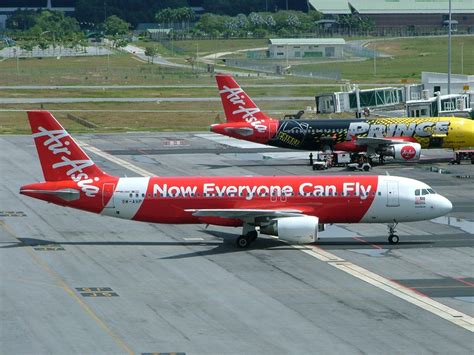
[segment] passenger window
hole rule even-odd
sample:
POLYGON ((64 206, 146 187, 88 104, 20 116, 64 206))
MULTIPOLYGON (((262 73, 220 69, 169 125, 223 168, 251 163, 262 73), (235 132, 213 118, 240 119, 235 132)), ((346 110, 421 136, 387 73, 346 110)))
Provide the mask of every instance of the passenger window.
POLYGON ((420 189, 416 189, 415 191, 415 195, 418 196, 420 195, 420 189))

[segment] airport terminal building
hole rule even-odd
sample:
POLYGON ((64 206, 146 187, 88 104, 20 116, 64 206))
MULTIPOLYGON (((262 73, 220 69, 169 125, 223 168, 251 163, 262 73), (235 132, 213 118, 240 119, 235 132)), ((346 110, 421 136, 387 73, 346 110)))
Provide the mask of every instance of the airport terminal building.
POLYGON ((344 54, 344 50, 345 40, 341 38, 284 38, 282 39, 269 39, 269 45, 268 52, 269 58, 278 59, 294 59, 317 58, 342 58, 344 54))
MULTIPOLYGON (((315 9, 329 18, 335 15, 341 15, 358 14, 373 20, 377 29, 383 29, 410 28, 414 30, 419 29, 431 29, 447 27, 448 21, 448 0, 443 1, 437 0, 323 0, 309 0, 310 5, 315 9)), ((474 32, 474 4, 473 0, 456 0, 452 2, 452 23, 454 29, 458 28, 470 32, 474 32)))

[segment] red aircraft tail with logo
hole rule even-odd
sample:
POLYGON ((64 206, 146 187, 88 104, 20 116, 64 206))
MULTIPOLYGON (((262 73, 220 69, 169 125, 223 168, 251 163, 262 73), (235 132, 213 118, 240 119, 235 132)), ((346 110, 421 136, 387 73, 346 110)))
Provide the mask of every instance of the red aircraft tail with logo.
POLYGON ((110 200, 119 179, 103 172, 87 155, 49 112, 45 111, 29 111, 28 116, 45 180, 44 182, 25 185, 20 188, 20 193, 29 196, 54 203, 97 213, 101 212, 110 200))
POLYGON ((51 113, 44 111, 29 111, 28 116, 45 180, 47 181, 82 180, 87 176, 87 178, 101 177, 106 174, 95 165, 95 164, 64 129, 51 113))
POLYGON ((249 123, 256 121, 263 121, 271 119, 270 117, 263 113, 233 78, 231 75, 221 74, 217 74, 216 79, 227 122, 241 122, 245 121, 249 123))

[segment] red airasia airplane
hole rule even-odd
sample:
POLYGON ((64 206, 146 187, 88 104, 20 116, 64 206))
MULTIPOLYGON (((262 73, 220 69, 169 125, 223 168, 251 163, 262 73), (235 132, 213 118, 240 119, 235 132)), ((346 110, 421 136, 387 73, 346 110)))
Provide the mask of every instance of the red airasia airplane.
POLYGON ((406 162, 419 160, 422 149, 438 148, 461 149, 466 149, 474 146, 474 121, 458 117, 424 117, 349 119, 286 119, 280 120, 269 117, 263 112, 259 108, 233 78, 226 74, 216 74, 216 80, 226 118, 226 123, 215 124, 210 127, 211 131, 238 139, 284 148, 312 151, 330 151, 339 150, 351 152, 365 152, 372 157, 378 156, 382 164, 385 157, 391 157, 396 161, 406 162))
POLYGON ((28 116, 43 172, 45 181, 22 186, 20 190, 21 194, 59 205, 120 218, 146 222, 175 224, 198 223, 226 226, 243 227, 243 233, 237 240, 237 246, 246 248, 258 237, 258 232, 275 236, 292 243, 310 243, 318 240, 318 233, 328 223, 389 223, 389 243, 397 243, 399 239, 395 232, 395 227, 398 222, 425 220, 445 215, 453 208, 450 201, 433 191, 428 185, 416 180, 392 176, 269 176, 197 177, 117 177, 106 174, 92 161, 48 111, 30 111, 28 116))

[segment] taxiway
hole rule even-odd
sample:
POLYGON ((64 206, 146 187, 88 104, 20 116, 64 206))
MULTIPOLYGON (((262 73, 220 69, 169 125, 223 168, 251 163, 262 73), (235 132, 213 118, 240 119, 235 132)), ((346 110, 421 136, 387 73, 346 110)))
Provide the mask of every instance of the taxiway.
MULTIPOLYGON (((0 136, 0 268, 0 352, 8 354, 133 353, 239 354, 244 353, 276 354, 297 353, 474 353, 474 345, 468 323, 474 315, 474 191, 472 187, 474 169, 472 165, 423 164, 389 165, 375 168, 370 174, 390 174, 422 180, 451 200, 455 208, 446 218, 399 225, 400 245, 388 245, 385 225, 336 225, 324 232, 322 241, 312 246, 296 248, 266 236, 259 238, 249 250, 240 250, 233 244, 241 229, 194 225, 155 225, 114 219, 63 208, 19 195, 20 185, 42 180, 42 174, 31 136, 0 136), (449 171, 446 175, 430 171, 430 166, 439 166, 449 171)), ((77 139, 86 144, 92 159, 110 174, 132 176, 150 173, 157 175, 305 175, 346 173, 337 168, 326 172, 313 172, 302 155, 250 145, 225 139, 216 140, 204 133, 131 133, 102 135, 75 135, 77 139)))

